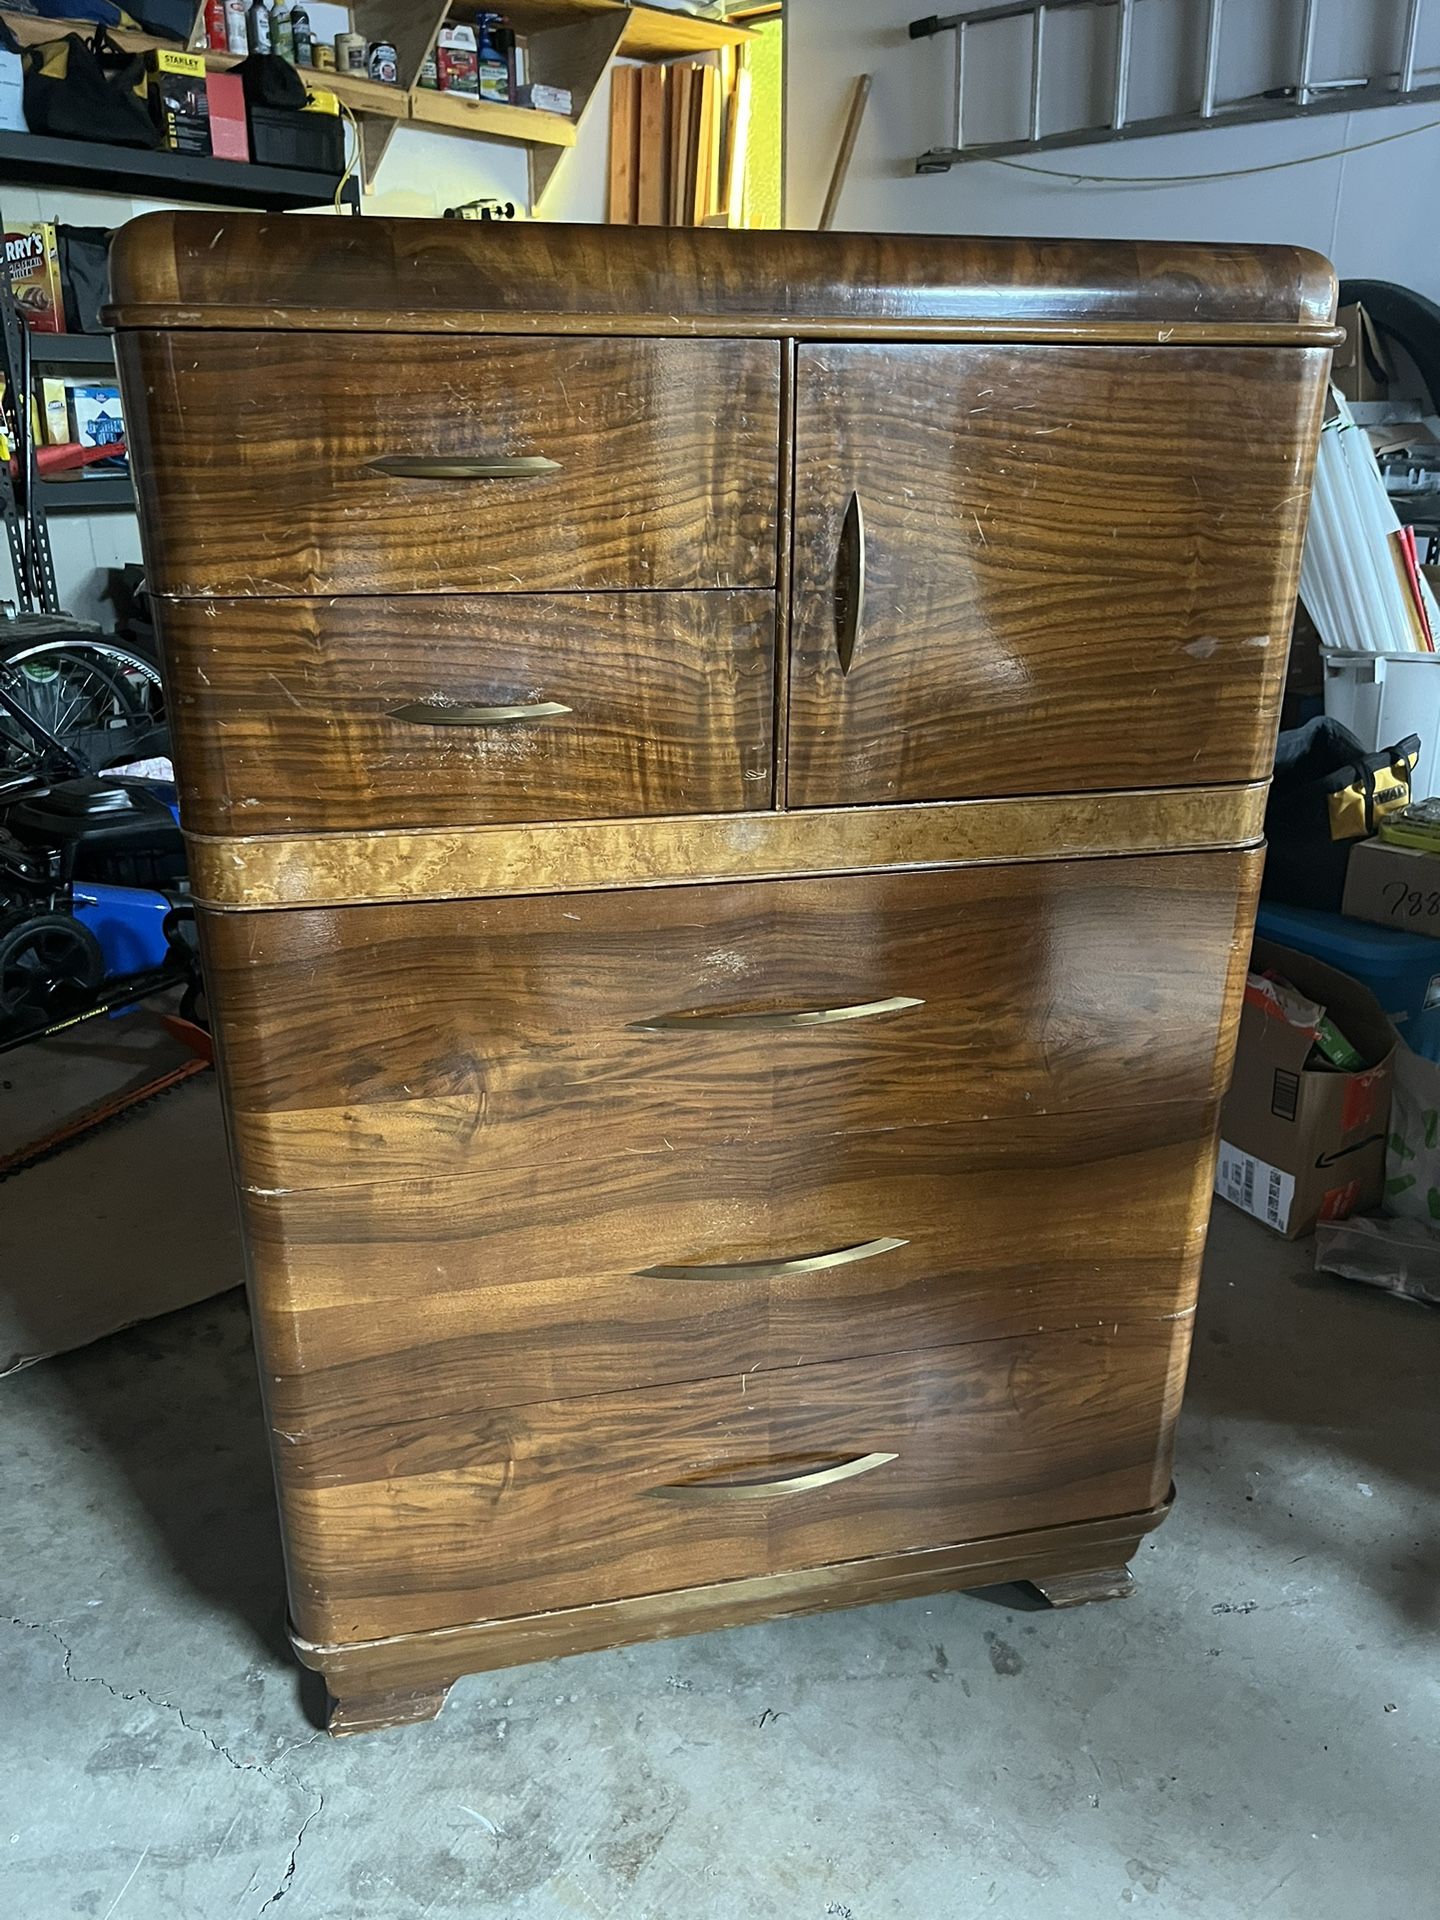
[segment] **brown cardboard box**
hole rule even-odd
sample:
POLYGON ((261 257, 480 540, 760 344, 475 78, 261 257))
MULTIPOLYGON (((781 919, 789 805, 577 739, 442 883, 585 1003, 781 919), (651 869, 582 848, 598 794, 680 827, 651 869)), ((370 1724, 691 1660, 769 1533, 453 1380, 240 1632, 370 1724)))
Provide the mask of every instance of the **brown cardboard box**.
POLYGON ((1270 1015, 1248 994, 1242 1009, 1234 1076, 1222 1109, 1215 1191, 1292 1240, 1310 1231, 1319 1219, 1339 1219, 1378 1204, 1382 1196, 1395 1034, 1379 1004, 1363 985, 1310 957, 1263 940, 1256 940, 1251 965, 1254 972, 1275 971, 1324 1008, 1368 1065, 1350 1073, 1307 1067, 1312 1042, 1305 1033, 1270 1015))
POLYGON ((1349 402, 1388 399, 1393 371, 1383 340, 1363 306, 1354 305, 1339 309, 1336 323, 1345 330, 1346 340, 1334 350, 1331 376, 1334 384, 1349 402))
POLYGON ((1403 931, 1440 939, 1440 855, 1388 844, 1376 838, 1355 843, 1347 862, 1342 911, 1347 916, 1403 931))

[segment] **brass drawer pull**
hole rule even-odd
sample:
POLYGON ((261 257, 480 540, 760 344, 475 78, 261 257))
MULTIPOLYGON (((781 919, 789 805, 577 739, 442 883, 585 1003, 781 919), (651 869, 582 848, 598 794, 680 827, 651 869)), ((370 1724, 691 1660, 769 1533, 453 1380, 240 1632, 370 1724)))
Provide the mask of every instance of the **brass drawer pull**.
POLYGON ((836 605, 836 644, 838 661, 842 675, 849 674, 864 620, 866 591, 866 535, 863 506, 858 492, 853 491, 844 518, 837 552, 836 605))
POLYGON ((803 1027, 870 1018, 924 1005, 923 999, 907 996, 893 996, 885 999, 843 1006, 773 1012, 706 1012, 686 1011, 658 1015, 646 1020, 628 1023, 628 1030, 645 1031, 706 1030, 725 1028, 770 1028, 803 1027))
POLYGON ((821 1488, 870 1472, 899 1458, 895 1452, 871 1452, 825 1467, 769 1481, 729 1483, 682 1483, 659 1486, 651 1490, 655 1496, 680 1501, 728 1501, 762 1499, 821 1488))
POLYGON ((692 1264, 660 1265, 638 1271, 636 1277, 667 1279, 739 1280, 760 1279, 817 1272, 868 1259, 907 1245, 907 1239, 886 1236, 836 1250, 804 1257, 731 1264, 692 1264))
POLYGON ((485 726, 532 722, 571 713, 570 707, 554 701, 526 704, 482 706, 476 705, 447 705, 416 700, 390 711, 387 717, 410 723, 435 726, 485 726))
POLYGON ((560 462, 541 456, 508 456, 470 457, 447 455, 417 455, 393 454, 379 457, 366 463, 366 470, 388 477, 447 480, 465 480, 521 478, 560 470, 560 462))

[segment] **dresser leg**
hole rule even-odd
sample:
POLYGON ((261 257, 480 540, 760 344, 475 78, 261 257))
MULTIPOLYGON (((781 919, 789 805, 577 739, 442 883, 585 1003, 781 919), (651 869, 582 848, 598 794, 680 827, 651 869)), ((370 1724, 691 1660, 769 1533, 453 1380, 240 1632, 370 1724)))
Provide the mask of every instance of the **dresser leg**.
POLYGON ((337 1737, 432 1720, 440 1713, 450 1689, 447 1685, 419 1690, 380 1692, 347 1692, 338 1699, 332 1691, 327 1693, 326 1731, 337 1737))
POLYGON ((1129 1597, 1135 1592, 1135 1582, 1127 1566, 1123 1565, 1031 1579, 1030 1583, 1053 1608, 1064 1608, 1095 1602, 1129 1597))

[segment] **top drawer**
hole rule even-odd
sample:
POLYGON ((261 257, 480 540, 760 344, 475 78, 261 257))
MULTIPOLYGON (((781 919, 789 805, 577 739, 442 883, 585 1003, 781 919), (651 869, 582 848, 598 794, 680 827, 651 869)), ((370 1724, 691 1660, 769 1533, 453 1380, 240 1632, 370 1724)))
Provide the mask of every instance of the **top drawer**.
POLYGON ((168 595, 275 595, 773 586, 776 576, 780 347, 774 341, 554 339, 212 332, 118 336, 152 583, 168 595))

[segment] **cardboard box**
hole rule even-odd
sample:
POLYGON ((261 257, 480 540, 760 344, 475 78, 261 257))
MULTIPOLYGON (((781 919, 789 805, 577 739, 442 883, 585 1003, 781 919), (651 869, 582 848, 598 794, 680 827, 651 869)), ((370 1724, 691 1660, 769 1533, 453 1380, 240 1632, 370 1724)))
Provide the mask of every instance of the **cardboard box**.
POLYGON ((28 131, 23 111, 23 70, 21 55, 0 48, 0 130, 28 131))
POLYGON ((1381 335, 1362 304, 1339 309, 1336 323, 1345 329, 1346 340, 1333 351, 1331 379, 1348 401, 1382 400, 1388 397, 1394 370, 1381 335))
POLYGON ((44 442, 50 445, 69 444, 70 438, 69 404, 66 384, 63 378, 46 376, 40 382, 44 442))
POLYGON ((1407 932, 1440 939, 1440 855, 1387 844, 1375 838, 1355 843, 1348 859, 1341 912, 1350 917, 1407 932))
POLYGON ((49 222, 36 222, 5 230, 5 251, 15 300, 26 323, 34 333, 62 333, 66 331, 55 225, 49 222))
POLYGON ((205 75, 211 150, 214 157, 248 162, 251 157, 243 79, 236 72, 210 72, 205 75))
POLYGON ((89 447, 118 446, 124 441, 124 424, 119 391, 115 385, 73 385, 70 390, 70 405, 73 442, 89 447))
POLYGON ((1321 1219, 1335 1220, 1380 1204, 1383 1190, 1395 1033, 1375 998, 1359 983, 1307 955, 1257 939, 1250 965, 1255 972, 1273 970, 1326 1010, 1367 1064, 1351 1073, 1311 1067, 1312 1037, 1269 1012, 1258 997, 1248 993, 1241 1013, 1234 1076, 1222 1109, 1215 1191, 1291 1240, 1303 1236, 1321 1219))
POLYGON ((168 150, 193 155, 208 155, 212 152, 205 62, 202 55, 155 48, 146 57, 150 105, 164 145, 168 150))

